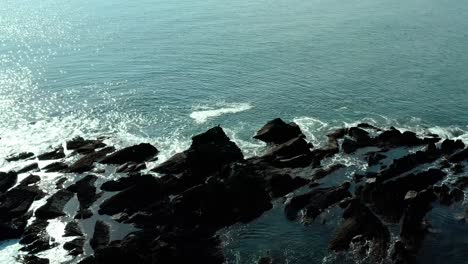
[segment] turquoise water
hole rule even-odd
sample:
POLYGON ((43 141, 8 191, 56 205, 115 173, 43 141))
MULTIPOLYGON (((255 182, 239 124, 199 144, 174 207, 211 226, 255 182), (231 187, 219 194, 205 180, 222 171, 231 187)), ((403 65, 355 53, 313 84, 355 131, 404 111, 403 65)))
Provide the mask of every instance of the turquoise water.
POLYGON ((405 1, 375 0, 346 1, 342 0, 260 0, 256 1, 196 0, 125 1, 121 0, 0 0, 0 142, 0 157, 19 151, 39 151, 76 135, 92 136, 109 135, 117 146, 146 141, 153 143, 162 150, 161 159, 188 147, 191 136, 220 123, 249 156, 262 150, 263 145, 251 139, 253 132, 268 120, 279 116, 298 123, 316 145, 330 128, 364 120, 383 126, 394 126, 421 131, 428 131, 468 140, 468 15, 468 2, 458 0, 409 0, 405 1))

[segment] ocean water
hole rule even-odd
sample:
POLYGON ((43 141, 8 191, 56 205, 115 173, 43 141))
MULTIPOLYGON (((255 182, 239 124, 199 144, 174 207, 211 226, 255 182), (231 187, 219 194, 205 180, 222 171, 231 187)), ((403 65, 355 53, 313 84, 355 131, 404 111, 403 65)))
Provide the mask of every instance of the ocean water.
MULTIPOLYGON (((85 137, 110 136, 110 142, 120 147, 141 142, 151 142, 161 150, 160 161, 188 147, 191 136, 215 125, 221 124, 248 156, 261 152, 265 145, 251 139, 253 133, 268 120, 277 117, 296 121, 314 144, 319 145, 325 134, 335 127, 362 121, 370 122, 380 126, 393 126, 468 140, 468 2, 458 0, 362 0, 356 1, 334 0, 260 0, 256 1, 196 0, 150 0, 136 1, 110 0, 0 0, 0 167, 8 168, 2 157, 21 151, 40 152, 78 134, 85 137)), ((2 245, 2 252, 15 252, 16 243, 10 241, 2 245)))

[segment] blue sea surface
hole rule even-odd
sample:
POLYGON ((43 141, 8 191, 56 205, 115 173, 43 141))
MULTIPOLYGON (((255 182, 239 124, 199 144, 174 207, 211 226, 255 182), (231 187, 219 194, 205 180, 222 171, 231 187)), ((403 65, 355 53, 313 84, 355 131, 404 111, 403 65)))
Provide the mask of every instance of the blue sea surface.
MULTIPOLYGON (((149 0, 135 1, 113 0, 0 0, 0 166, 6 165, 2 157, 22 151, 41 151, 77 135, 86 137, 109 136, 115 145, 122 146, 148 141, 161 149, 160 161, 188 147, 192 136, 220 123, 248 157, 261 152, 265 145, 250 138, 266 121, 278 117, 298 123, 312 143, 320 145, 327 132, 338 126, 364 121, 383 127, 394 126, 423 133, 429 132, 468 141, 468 2, 457 0, 301 0, 202 0, 149 0)), ((304 258, 308 262, 326 257, 323 250, 304 258)), ((277 219, 277 213, 271 212, 265 216, 273 224, 277 219)), ((252 263, 241 258, 238 263, 252 263)))

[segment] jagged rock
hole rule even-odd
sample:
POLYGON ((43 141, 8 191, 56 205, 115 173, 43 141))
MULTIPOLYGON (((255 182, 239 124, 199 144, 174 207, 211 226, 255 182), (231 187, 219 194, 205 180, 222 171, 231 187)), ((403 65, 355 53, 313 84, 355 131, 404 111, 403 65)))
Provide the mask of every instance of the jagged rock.
POLYGON ((125 163, 119 167, 117 168, 116 172, 119 173, 123 173, 136 172, 141 170, 146 169, 146 164, 144 163, 126 162, 128 163, 125 163))
POLYGON ((46 172, 58 172, 66 170, 68 167, 68 165, 62 162, 55 162, 48 165, 41 169, 44 170, 46 172))
POLYGON ((78 219, 85 219, 91 216, 92 212, 88 208, 103 194, 97 194, 96 192, 95 181, 97 180, 97 176, 93 175, 88 175, 73 184, 68 187, 67 190, 76 193, 80 206, 78 213, 80 215, 78 219))
POLYGON ((455 164, 451 169, 451 171, 455 174, 460 174, 464 172, 464 165, 460 164, 455 164))
POLYGON ((123 212, 130 213, 134 213, 162 198, 165 194, 161 184, 161 180, 150 175, 142 175, 135 179, 135 184, 109 198, 100 205, 99 214, 105 214, 112 215, 123 212))
POLYGON ((127 162, 131 162, 140 163, 147 161, 153 158, 159 151, 155 147, 150 144, 146 143, 140 143, 142 144, 132 146, 130 147, 124 148, 113 153, 108 155, 100 160, 99 163, 108 164, 123 164, 127 162))
POLYGON ((347 167, 343 164, 335 164, 325 168, 320 168, 316 170, 315 171, 313 175, 313 180, 317 180, 321 179, 334 172, 342 168, 343 168, 347 167))
POLYGON ((68 170, 70 172, 82 173, 90 170, 94 168, 94 162, 95 162, 102 158, 109 153, 115 151, 115 147, 107 147, 98 151, 90 153, 84 156, 76 161, 71 165, 70 166, 68 170))
POLYGON ((64 216, 65 214, 63 211, 64 207, 68 201, 75 195, 71 192, 66 190, 59 190, 49 198, 47 200, 46 204, 36 210, 35 216, 40 219, 52 219, 60 216, 64 216))
POLYGON ((345 220, 338 229, 329 244, 330 249, 337 251, 345 250, 348 249, 351 242, 356 236, 361 235, 364 240, 372 240, 374 245, 373 251, 371 255, 374 259, 373 263, 377 263, 384 259, 387 253, 388 244, 390 240, 390 232, 374 214, 364 205, 357 199, 351 200, 348 205, 342 216, 345 220))
POLYGON ((445 154, 451 154, 455 152, 460 149, 462 149, 466 146, 465 145, 462 140, 457 140, 445 139, 441 144, 441 151, 445 154))
POLYGON ((10 162, 16 161, 23 160, 34 157, 34 153, 28 152, 23 152, 15 155, 11 155, 4 159, 7 161, 10 162))
POLYGON ((393 262, 391 263, 398 264, 407 264, 414 263, 414 255, 409 252, 406 248, 403 242, 399 240, 400 241, 396 241, 390 254, 390 258, 393 262))
POLYGON ((221 170, 224 165, 234 162, 243 160, 243 154, 236 144, 228 138, 221 127, 214 127, 203 133, 195 136, 192 139, 192 143, 189 149, 181 153, 175 155, 167 161, 152 170, 161 173, 175 173, 179 174, 183 172, 187 172, 195 176, 204 178, 214 172, 221 170))
POLYGON ((327 134, 327 137, 336 139, 340 139, 344 137, 347 133, 348 129, 346 128, 339 128, 334 131, 327 134))
POLYGON ((187 154, 186 152, 182 152, 176 154, 170 158, 166 161, 162 163, 158 166, 153 169, 152 171, 159 173, 170 174, 177 174, 181 173, 188 168, 187 158, 187 154))
POLYGON ((446 175, 443 171, 436 169, 429 169, 429 170, 416 174, 409 174, 405 176, 381 182, 376 178, 378 180, 366 184, 362 192, 362 196, 363 200, 372 204, 377 213, 384 215, 389 221, 398 221, 403 213, 405 206, 405 195, 410 191, 420 191, 429 187, 442 180, 446 175))
POLYGON ((450 156, 448 159, 450 162, 455 163, 463 161, 467 159, 468 159, 468 148, 466 148, 464 149, 459 151, 450 156))
POLYGON ((51 160, 64 158, 65 156, 64 152, 63 147, 59 147, 49 152, 47 152, 37 156, 38 159, 41 160, 51 160))
POLYGON ((18 174, 25 173, 31 171, 36 171, 40 168, 39 167, 37 163, 33 163, 29 164, 15 172, 18 174))
POLYGON ((450 193, 450 196, 453 198, 454 202, 459 202, 463 200, 464 198, 464 192, 458 188, 454 188, 450 193))
POLYGON ((63 246, 64 249, 68 251, 70 255, 75 256, 81 255, 84 251, 83 246, 84 248, 85 239, 83 238, 77 238, 65 243, 63 246))
POLYGON ((283 168, 302 168, 310 166, 314 161, 314 156, 311 152, 306 154, 302 154, 297 156, 284 158, 278 158, 273 161, 273 164, 278 167, 283 168))
POLYGON ((59 179, 55 182, 56 186, 56 189, 62 189, 63 187, 63 182, 64 184, 67 180, 67 178, 63 177, 59 179))
MULTIPOLYGON (((80 264, 96 264, 95 257, 93 256, 89 256, 85 258, 79 262, 77 263, 80 264)), ((106 262, 101 262, 104 263, 108 263, 106 262)), ((122 259, 123 258, 119 259, 122 260, 122 259)))
POLYGON ((383 130, 373 125, 366 123, 360 123, 356 126, 359 128, 372 129, 378 131, 380 131, 383 130))
POLYGON ((465 177, 458 177, 454 184, 454 186, 462 190, 466 188, 467 186, 468 188, 468 176, 463 176, 465 177))
POLYGON ((367 157, 367 161, 369 166, 372 166, 376 165, 382 160, 386 158, 386 156, 380 153, 376 152, 371 152, 367 157))
POLYGON ((76 236, 83 236, 83 233, 78 223, 79 222, 72 221, 70 222, 68 222, 66 226, 64 231, 65 231, 63 236, 65 237, 76 236))
POLYGON ((290 158, 305 154, 310 154, 310 149, 314 147, 313 146, 312 144, 307 142, 301 137, 297 137, 283 143, 272 148, 268 150, 264 157, 290 158))
POLYGON ((83 138, 79 136, 78 136, 74 138, 73 139, 66 142, 66 148, 69 150, 75 150, 87 145, 91 144, 95 144, 102 141, 96 140, 86 140, 83 138))
POLYGON ((435 145, 429 145, 430 146, 428 149, 409 154, 399 159, 395 159, 391 165, 387 169, 380 171, 378 179, 380 181, 384 181, 397 176, 410 170, 422 164, 432 162, 439 158, 441 153, 435 149, 435 145))
POLYGON ((416 251, 419 247, 421 243, 425 233, 425 229, 422 224, 423 219, 427 212, 432 208, 431 204, 437 198, 432 190, 424 190, 406 199, 407 204, 408 204, 403 215, 400 232, 400 237, 402 241, 410 251, 416 251))
POLYGON ((45 220, 36 219, 34 222, 25 229, 21 239, 19 242, 20 244, 25 245, 31 244, 35 241, 39 239, 43 236, 47 236, 46 227, 48 226, 48 222, 45 220))
POLYGON ((134 174, 127 177, 122 177, 116 180, 111 180, 106 182, 101 185, 100 189, 104 191, 111 192, 121 191, 132 186, 136 184, 140 175, 136 174, 134 174))
POLYGON ((50 263, 49 259, 43 258, 38 257, 34 255, 25 255, 21 258, 20 262, 24 264, 48 264, 50 263))
POLYGON ((100 220, 98 220, 95 225, 94 232, 93 236, 90 242, 91 247, 95 250, 108 245, 110 241, 110 228, 107 224, 100 220))
POLYGON ((7 190, 15 185, 17 181, 17 173, 16 173, 12 171, 8 172, 0 172, 0 193, 7 191, 7 190))
POLYGON ((36 254, 40 252, 48 250, 57 246, 58 246, 58 243, 52 242, 51 241, 50 237, 46 234, 43 235, 38 237, 38 239, 31 243, 21 248, 20 251, 24 251, 29 253, 32 254, 36 254))
POLYGON ((305 137, 302 132, 298 125, 293 122, 289 123, 290 124, 285 123, 282 119, 277 118, 270 121, 259 130, 253 138, 269 143, 280 144, 290 140, 297 137, 305 137))
POLYGON ((20 182, 18 186, 23 187, 25 187, 36 183, 40 181, 40 177, 36 175, 29 175, 20 182))
POLYGON ((291 177, 290 175, 282 174, 273 174, 269 180, 268 181, 268 189, 272 197, 274 197, 274 198, 283 196, 298 188, 303 186, 309 183, 309 180, 299 177, 291 177))
POLYGON ((296 196, 289 201, 287 203, 285 207, 285 214, 289 220, 294 220, 300 210, 305 209, 305 215, 310 218, 314 219, 325 209, 329 207, 334 204, 338 203, 342 200, 348 197, 351 197, 351 193, 348 191, 350 184, 345 182, 343 185, 335 187, 323 188, 318 188, 311 191, 305 194, 296 196))

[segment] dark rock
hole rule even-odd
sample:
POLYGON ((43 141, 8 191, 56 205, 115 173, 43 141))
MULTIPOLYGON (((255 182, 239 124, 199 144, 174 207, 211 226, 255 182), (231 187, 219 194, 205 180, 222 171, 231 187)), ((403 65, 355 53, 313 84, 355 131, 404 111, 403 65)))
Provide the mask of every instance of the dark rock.
POLYGON ((310 181, 300 177, 292 177, 288 175, 284 174, 275 174, 270 177, 268 185, 269 185, 269 189, 271 196, 275 198, 283 196, 298 188, 303 186, 309 183, 309 182, 310 181))
POLYGON ((386 156, 380 153, 376 152, 371 152, 373 153, 369 153, 369 155, 367 157, 368 165, 371 166, 377 165, 380 161, 386 158, 386 156))
POLYGON ((99 161, 99 163, 108 164, 123 164, 129 162, 141 163, 149 160, 155 156, 159 151, 155 147, 150 144, 146 143, 141 143, 141 144, 121 149, 105 157, 99 161))
POLYGON ((210 174, 220 170, 227 164, 234 162, 243 160, 243 154, 236 144, 228 138, 221 127, 214 127, 203 133, 195 136, 192 139, 192 144, 190 148, 182 153, 178 153, 165 162, 153 169, 153 171, 160 173, 167 173, 178 174, 185 172, 191 174, 197 178, 205 178, 210 174))
POLYGON ((140 164, 133 162, 127 162, 117 168, 116 172, 119 173, 123 173, 136 172, 146 168, 146 164, 144 163, 138 163, 140 164))
POLYGON ((313 161, 314 163, 314 158, 312 153, 308 154, 303 154, 289 158, 279 158, 274 160, 273 164, 278 167, 285 168, 302 168, 310 166, 313 161))
MULTIPOLYGON (((93 256, 89 256, 85 258, 78 263, 79 264, 96 264, 95 257, 93 256)), ((104 262, 102 263, 107 263, 105 262, 104 262)), ((113 263, 118 263, 116 262, 115 262, 113 263)))
POLYGON ((30 175, 25 178, 19 183, 19 186, 22 187, 28 186, 36 183, 40 181, 40 177, 36 175, 30 175))
POLYGON ((23 251, 28 252, 31 254, 36 254, 40 252, 48 250, 57 246, 58 244, 51 241, 50 237, 46 234, 42 236, 37 237, 39 238, 38 239, 31 243, 21 248, 20 251, 23 251))
POLYGON ((307 217, 314 219, 325 209, 335 204, 348 197, 351 197, 351 193, 347 190, 351 185, 348 183, 344 183, 343 185, 336 187, 322 188, 318 188, 311 191, 305 194, 296 196, 286 203, 285 210, 286 215, 289 220, 293 220, 296 218, 299 211, 305 208, 307 217))
POLYGON ((73 184, 68 187, 67 190, 76 193, 80 206, 78 213, 80 215, 79 219, 84 219, 91 216, 92 212, 89 211, 89 207, 102 195, 96 193, 95 181, 97 180, 97 176, 93 175, 88 175, 73 184))
POLYGON ((49 152, 47 152, 37 156, 38 159, 41 160, 51 160, 64 158, 65 156, 64 152, 63 147, 59 147, 49 152))
POLYGON ((334 131, 328 134, 327 133, 327 137, 335 139, 340 139, 344 137, 347 133, 348 129, 344 128, 339 128, 334 131))
POLYGON ((72 221, 70 223, 69 221, 65 227, 64 237, 79 236, 83 236, 83 233, 78 223, 79 222, 72 221))
POLYGON ((372 204, 377 213, 384 215, 389 221, 398 221, 403 213, 405 206, 405 196, 410 191, 421 191, 429 187, 442 180, 447 175, 439 169, 429 169, 429 170, 416 174, 409 174, 405 176, 381 182, 382 181, 376 181, 366 184, 361 195, 364 201, 372 204))
POLYGON ((65 190, 59 190, 49 198, 47 200, 46 204, 36 210, 35 215, 38 219, 52 219, 60 216, 64 216, 65 214, 63 210, 66 204, 74 195, 72 192, 65 190))
POLYGON ((350 127, 348 131, 348 135, 354 139, 358 142, 359 142, 363 145, 368 144, 370 144, 371 140, 371 138, 368 132, 360 128, 356 127, 350 127))
POLYGON ((163 191, 161 184, 161 180, 150 175, 142 175, 136 180, 135 184, 107 199, 100 205, 99 214, 105 214, 112 215, 123 212, 131 214, 136 212, 148 206, 161 198, 166 194, 163 191))
POLYGON ((464 172, 464 165, 460 164, 455 164, 451 169, 451 171, 455 174, 460 174, 464 172))
POLYGON ((454 184, 454 186, 455 186, 460 189, 463 190, 467 187, 468 187, 468 177, 466 176, 462 177, 458 177, 454 184))
POLYGON ((360 128, 371 129, 378 131, 379 131, 383 130, 379 128, 370 124, 366 123, 360 123, 356 126, 360 128))
POLYGON ((354 152, 358 149, 365 146, 360 144, 355 140, 347 137, 343 140, 342 144, 342 148, 345 153, 350 154, 354 152))
POLYGON ((463 200, 464 198, 464 192, 461 190, 457 188, 455 188, 450 192, 450 196, 453 198, 454 202, 459 202, 463 200))
POLYGON ((90 170, 94 168, 94 162, 95 162, 102 158, 109 153, 115 151, 115 147, 107 147, 100 150, 86 155, 76 161, 69 167, 68 171, 71 172, 82 173, 90 170))
POLYGON ((388 244, 390 240, 390 232, 374 214, 364 205, 357 199, 351 200, 343 214, 344 221, 338 229, 329 244, 330 249, 337 251, 345 250, 348 249, 351 242, 356 236, 360 235, 365 240, 372 240, 374 245, 371 255, 374 259, 373 263, 377 263, 384 259, 387 253, 388 244))
POLYGON ((293 122, 289 123, 290 124, 285 123, 282 119, 278 118, 270 121, 259 130, 253 138, 269 143, 280 144, 290 140, 297 137, 305 137, 302 132, 298 125, 293 122))
POLYGON ((66 170, 68 167, 68 165, 62 162, 54 162, 42 168, 45 172, 57 172, 66 170))
POLYGON ((136 184, 140 175, 136 174, 134 174, 127 177, 122 177, 116 180, 111 180, 106 182, 101 185, 100 189, 104 191, 111 192, 121 191, 130 187, 136 184))
POLYGON ((39 167, 37 163, 33 163, 28 165, 27 165, 21 169, 16 172, 18 174, 25 173, 31 171, 36 171, 40 168, 39 167))
POLYGON ((77 238, 65 243, 63 246, 64 249, 68 251, 70 255, 75 256, 81 255, 84 251, 83 249, 85 241, 85 239, 83 238, 77 238))
MULTIPOLYGON (((38 200, 44 197, 44 193, 36 186, 17 186, 5 193, 0 196, 0 221, 6 221, 4 228, 11 227, 14 229, 17 227, 21 227, 24 221, 23 216, 30 217, 26 215, 32 203, 36 200, 38 200), (11 220, 13 222, 7 222, 11 220)), ((18 230, 22 231, 23 229, 19 228, 18 230)))
POLYGON ((34 157, 34 153, 28 152, 24 152, 14 155, 8 156, 5 160, 9 162, 22 160, 34 157))
POLYGON ((380 171, 378 179, 381 181, 387 180, 409 171, 414 168, 420 165, 425 163, 429 163, 434 161, 440 157, 440 151, 434 150, 435 146, 433 144, 428 146, 434 146, 434 148, 428 148, 427 150, 419 151, 407 155, 399 159, 395 159, 391 165, 387 169, 380 171))
POLYGON ((49 259, 43 258, 38 257, 34 255, 25 255, 21 258, 20 262, 24 264, 50 264, 49 259))
POLYGON ((306 154, 310 154, 310 149, 313 148, 313 145, 305 141, 304 138, 298 137, 299 138, 294 138, 286 142, 276 146, 267 151, 267 152, 264 157, 270 157, 287 158, 296 157, 300 155, 306 154))
POLYGON ((398 264, 407 264, 414 263, 414 255, 411 254, 406 248, 403 242, 401 241, 396 241, 390 254, 390 258, 393 262, 391 263, 398 264))
POLYGON ((183 152, 176 154, 170 158, 153 169, 151 170, 158 173, 171 174, 177 174, 181 173, 188 168, 187 159, 187 153, 183 152))
POLYGON ((96 142, 96 140, 86 140, 83 138, 79 136, 78 136, 74 138, 73 139, 66 142, 66 148, 69 150, 74 150, 89 144, 92 144, 96 142))
POLYGON ((453 163, 455 163, 463 161, 467 159, 468 159, 468 148, 466 148, 464 149, 459 151, 450 156, 448 160, 453 163))
POLYGON ((108 225, 102 221, 98 220, 95 225, 94 232, 93 236, 90 242, 91 247, 95 250, 108 245, 110 241, 110 229, 109 225, 108 225))
POLYGON ((16 173, 12 171, 8 172, 0 172, 0 193, 7 191, 7 190, 15 185, 17 181, 17 173, 16 173))
POLYGON ((462 149, 466 146, 465 145, 462 140, 457 140, 445 139, 441 144, 441 151, 445 154, 451 154, 455 152, 460 149, 462 149))
POLYGON ((406 200, 407 204, 408 204, 403 215, 400 233, 400 237, 402 241, 410 251, 416 251, 420 246, 425 233, 425 229, 422 223, 424 217, 428 211, 432 208, 431 204, 437 198, 432 190, 424 190, 406 200))
POLYGON ((33 223, 26 228, 25 229, 21 239, 19 242, 20 244, 25 245, 31 244, 35 241, 39 239, 44 236, 47 236, 46 227, 48 226, 48 222, 46 220, 42 220, 36 219, 33 223))
POLYGON ((313 175, 313 180, 317 180, 321 179, 334 172, 342 168, 345 168, 346 166, 342 164, 335 164, 325 168, 320 168, 316 170, 315 171, 313 175))
POLYGON ((56 186, 56 189, 62 189, 63 187, 63 182, 64 184, 67 180, 67 178, 63 177, 59 179, 55 182, 56 186))

